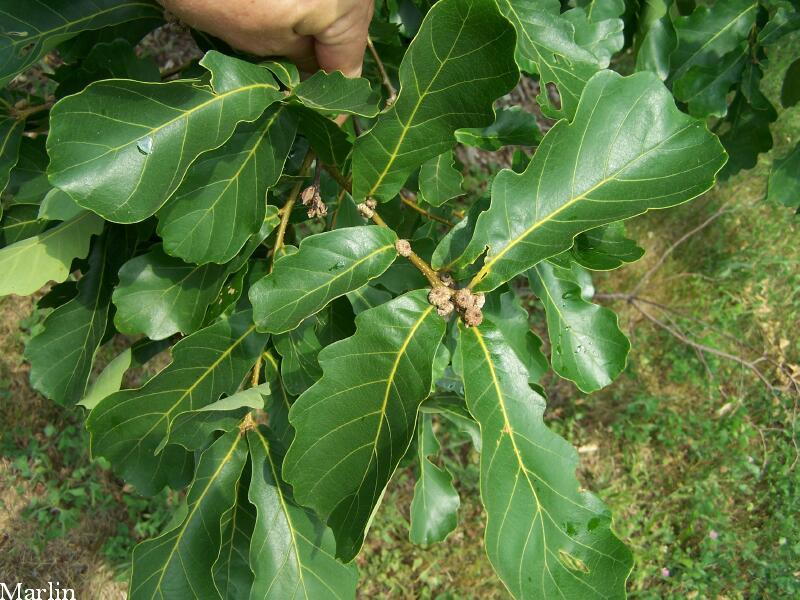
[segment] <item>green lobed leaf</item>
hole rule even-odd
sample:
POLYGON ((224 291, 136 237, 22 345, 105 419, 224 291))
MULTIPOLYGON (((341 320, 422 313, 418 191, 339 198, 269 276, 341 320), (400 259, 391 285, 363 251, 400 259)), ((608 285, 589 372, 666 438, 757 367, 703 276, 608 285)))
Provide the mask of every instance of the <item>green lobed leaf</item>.
POLYGON ((493 122, 492 102, 512 89, 517 81, 518 73, 513 57, 513 32, 506 21, 500 16, 490 0, 440 0, 427 14, 417 35, 406 52, 399 70, 400 91, 395 103, 378 118, 373 128, 356 141, 353 159, 353 196, 357 203, 369 196, 384 202, 394 197, 414 170, 426 161, 452 148, 454 132, 461 128, 485 127, 493 122))
POLYGON ((78 93, 91 83, 103 79, 129 79, 141 81, 157 82, 161 80, 159 68, 150 56, 139 57, 131 43, 123 39, 119 39, 94 45, 88 55, 78 63, 65 65, 59 68, 51 78, 59 83, 55 93, 56 98, 61 98, 68 95, 78 93))
POLYGON ((669 77, 671 57, 678 44, 677 36, 670 12, 674 0, 645 0, 641 4, 640 10, 638 36, 636 47, 636 71, 653 71, 661 80, 665 80, 669 77))
POLYGON ((19 146, 19 155, 16 165, 11 171, 6 193, 6 206, 25 204, 39 204, 51 188, 47 178, 46 171, 48 160, 45 146, 46 138, 41 136, 35 139, 23 137, 19 146))
POLYGON ((456 140, 463 144, 489 151, 496 151, 503 147, 511 145, 536 146, 541 141, 542 135, 537 123, 535 115, 526 111, 521 107, 513 107, 497 110, 495 122, 487 127, 483 128, 468 128, 460 129, 455 132, 456 140))
POLYGON ((112 292, 119 260, 113 258, 115 252, 124 255, 124 249, 114 244, 108 233, 95 242, 88 258, 88 269, 78 281, 76 297, 56 309, 45 318, 42 330, 27 342, 24 357, 31 364, 30 379, 32 387, 48 398, 62 405, 71 405, 83 399, 88 387, 88 380, 97 350, 103 341, 108 323, 112 292))
POLYGON ((37 63, 41 57, 60 43, 73 37, 82 31, 93 30, 137 20, 161 21, 163 9, 155 2, 148 0, 35 0, 23 3, 6 3, 0 16, 0 87, 4 87, 18 73, 37 63))
POLYGON ((302 321, 298 327, 285 333, 276 335, 273 340, 275 349, 281 356, 281 374, 284 386, 289 393, 295 396, 302 394, 321 377, 322 373, 317 357, 322 348, 322 345, 316 331, 319 324, 319 315, 315 315, 302 321))
POLYGON ((72 259, 85 257, 89 251, 90 237, 103 231, 104 221, 97 216, 87 212, 48 230, 0 249, 0 271, 3 275, 0 279, 0 296, 11 294, 26 296, 31 294, 50 281, 61 282, 70 274, 72 259))
POLYGON ((362 78, 346 78, 340 70, 329 73, 318 71, 310 77, 294 86, 290 98, 295 99, 308 108, 320 112, 335 115, 344 113, 371 118, 376 116, 380 110, 379 106, 380 96, 372 89, 369 80, 362 78))
POLYGON ((265 215, 267 190, 278 182, 295 137, 296 123, 287 110, 281 106, 269 109, 257 122, 239 124, 233 135, 223 146, 200 157, 190 168, 185 178, 173 196, 158 212, 158 233, 163 239, 165 252, 189 262, 201 264, 212 262, 221 264, 230 261, 261 225, 265 215))
POLYGON ((288 485, 280 478, 285 449, 279 440, 280 436, 264 427, 260 427, 247 433, 251 456, 252 472, 249 499, 258 511, 250 549, 250 564, 256 577, 250 595, 251 600, 314 600, 355 598, 357 575, 356 565, 343 565, 333 556, 335 541, 331 532, 310 510, 302 508, 295 503, 288 485))
POLYGON ((633 240, 626 238, 624 222, 614 222, 582 233, 577 236, 569 256, 586 269, 598 271, 605 271, 617 269, 625 264, 635 262, 644 255, 644 250, 633 240))
POLYGON ((268 383, 244 389, 236 393, 194 410, 186 411, 179 414, 173 419, 170 430, 169 439, 162 440, 162 445, 167 443, 180 445, 189 450, 196 450, 204 448, 213 438, 214 432, 232 430, 249 413, 256 409, 264 410, 265 402, 271 391, 268 383))
POLYGON ((507 344, 516 354, 518 358, 525 366, 529 374, 529 380, 533 385, 539 382, 548 369, 548 363, 542 351, 542 341, 531 331, 529 315, 513 292, 509 290, 501 293, 497 292, 487 295, 483 309, 484 317, 490 321, 502 334, 507 344))
POLYGON ((354 312, 356 315, 364 311, 378 306, 392 299, 392 295, 386 291, 367 284, 351 292, 348 292, 347 297, 350 302, 354 312))
POLYGON ((777 7, 767 23, 761 29, 758 34, 757 39, 758 43, 765 46, 773 45, 787 34, 800 29, 800 7, 795 0, 779 1, 773 2, 777 7))
POLYGON ((48 173, 51 183, 67 192, 82 206, 113 222, 128 223, 141 221, 155 213, 177 189, 190 166, 200 154, 218 147, 228 139, 239 122, 256 120, 268 106, 283 97, 269 70, 211 51, 200 62, 210 71, 213 91, 189 81, 151 83, 126 80, 110 80, 93 83, 78 94, 62 99, 52 108, 47 147, 50 158, 48 173))
POLYGON ((89 410, 93 409, 102 399, 121 389, 124 375, 131 366, 133 353, 131 348, 127 348, 110 361, 97 377, 88 387, 84 396, 77 404, 89 410))
POLYGON ((781 103, 784 108, 789 108, 800 102, 800 58, 797 58, 788 68, 785 74, 781 92, 781 103))
POLYGON ((113 292, 113 302, 116 308, 114 323, 119 332, 131 335, 141 333, 154 340, 166 338, 178 332, 186 334, 194 332, 201 327, 209 304, 217 297, 228 273, 225 265, 210 264, 202 265, 189 264, 165 254, 159 245, 147 252, 126 262, 119 271, 119 284, 113 292))
POLYGON ((253 575, 249 563, 249 550, 256 517, 255 509, 249 502, 247 496, 249 489, 249 476, 245 469, 236 486, 236 494, 237 500, 233 506, 221 519, 221 544, 218 556, 212 568, 212 573, 214 584, 221 597, 226 600, 247 600, 253 584, 253 575))
POLYGON ((61 221, 67 221, 78 216, 86 210, 76 204, 70 196, 61 190, 53 188, 44 197, 38 211, 38 218, 42 220, 61 221))
POLYGON ((431 414, 423 413, 419 421, 417 439, 418 450, 419 472, 411 505, 410 541, 415 544, 424 546, 443 541, 457 527, 457 515, 460 503, 459 496, 453 485, 453 475, 444 467, 440 468, 428 458, 439 453, 440 446, 433 429, 431 414))
POLYGON ((684 76, 675 82, 673 89, 676 98, 688 104, 689 114, 699 118, 705 118, 710 116, 723 117, 728 113, 728 92, 734 84, 739 82, 746 63, 749 59, 749 47, 744 44, 723 57, 713 66, 694 65, 687 70, 684 76))
POLYGON ((594 0, 583 6, 578 6, 563 13, 562 18, 572 23, 575 29, 575 42, 581 47, 590 51, 596 58, 598 65, 606 69, 610 63, 612 56, 621 50, 624 44, 624 23, 621 18, 626 9, 624 0, 594 0))
POLYGON ((237 501, 237 484, 247 459, 247 447, 243 432, 235 429, 220 438, 200 456, 196 477, 186 497, 186 516, 179 525, 155 538, 141 543, 134 549, 130 587, 130 600, 161 598, 193 598, 197 600, 218 600, 222 598, 215 587, 212 575, 212 567, 218 555, 222 539, 220 523, 237 501))
POLYGON ((356 319, 356 333, 351 337, 328 346, 318 355, 324 376, 292 405, 289 418, 297 433, 285 460, 283 472, 299 503, 313 508, 332 528, 337 542, 337 557, 350 561, 360 549, 373 512, 400 460, 406 452, 415 432, 417 409, 430 392, 433 360, 446 326, 428 302, 426 289, 406 294, 376 308, 360 313, 356 319))
POLYGON ((9 182, 11 170, 17 163, 19 155, 19 150, 25 123, 24 121, 6 116, 0 116, 0 194, 4 191, 9 182))
POLYGON ((697 7, 691 15, 677 18, 675 24, 678 40, 678 47, 672 55, 670 81, 676 82, 687 73, 692 66, 716 68, 720 59, 737 48, 741 43, 747 39, 755 22, 758 6, 757 0, 726 0, 722 2, 717 2, 712 6, 701 5, 697 7))
POLYGON ((576 42, 575 26, 560 15, 561 3, 557 0, 495 0, 500 11, 513 25, 517 33, 516 58, 521 70, 540 75, 541 92, 537 99, 545 115, 554 118, 573 117, 584 87, 590 78, 601 68, 595 56, 576 42), (555 107, 547 92, 547 84, 556 84, 562 105, 559 109, 555 107))
POLYGON ((491 208, 479 216, 474 236, 466 253, 473 261, 489 246, 484 264, 470 284, 480 291, 488 291, 547 258, 568 249, 577 234, 604 224, 632 217, 653 209, 674 206, 700 195, 713 185, 715 176, 725 162, 725 154, 719 142, 701 122, 682 113, 676 108, 670 94, 654 74, 645 71, 625 78, 608 70, 597 74, 587 85, 573 123, 561 121, 550 130, 523 174, 504 169, 493 181, 491 208))
POLYGON ((305 319, 321 310, 334 299, 358 288, 385 271, 397 257, 395 246, 397 236, 391 229, 377 226, 364 226, 339 229, 313 235, 303 239, 297 252, 276 261, 272 273, 256 282, 250 289, 249 296, 254 309, 254 316, 259 330, 274 333, 282 333, 294 329, 305 319))
POLYGON ((39 217, 39 208, 34 205, 23 204, 21 205, 13 205, 6 211, 0 224, 0 247, 8 246, 41 233, 47 229, 49 225, 47 221, 39 217))
POLYGON ((298 124, 298 130, 307 140, 320 159, 326 164, 340 167, 344 165, 353 147, 352 143, 343 129, 332 120, 312 110, 299 106, 291 106, 290 110, 298 124))
POLYGON ((544 399, 529 387, 527 370, 504 340, 503 334, 487 322, 479 327, 466 329, 459 323, 458 359, 463 373, 467 406, 481 426, 482 445, 481 462, 481 497, 487 513, 485 547, 493 567, 514 598, 624 598, 625 582, 633 563, 630 551, 611 533, 611 515, 597 498, 581 489, 575 474, 578 458, 574 449, 562 438, 550 431, 543 423, 544 399))
POLYGON ((719 177, 725 179, 743 170, 750 169, 756 166, 760 154, 767 152, 773 147, 773 138, 769 125, 778 119, 778 115, 775 109, 763 95, 756 90, 755 103, 749 101, 743 92, 739 91, 730 105, 728 115, 729 127, 720 136, 720 140, 729 156, 729 160, 719 177))
POLYGON ((546 313, 548 332, 551 344, 551 364, 558 375, 573 382, 585 393, 594 392, 610 384, 625 368, 630 345, 626 336, 620 331, 616 314, 609 309, 584 300, 581 295, 581 288, 573 271, 557 267, 546 261, 542 261, 529 272, 530 286, 543 303, 546 313))
POLYGON ((466 216, 447 232, 438 243, 431 257, 431 264, 434 269, 453 272, 460 280, 462 271, 474 261, 473 257, 465 256, 465 252, 469 248, 469 244, 474 235, 475 228, 480 214, 489 208, 490 202, 489 197, 483 196, 476 201, 468 210, 466 216))
POLYGON ((267 341, 266 336, 255 332, 250 311, 242 311, 184 338, 173 347, 171 364, 138 389, 123 390, 106 397, 92 410, 87 419, 87 427, 91 434, 92 455, 105 457, 118 475, 131 483, 143 494, 154 494, 168 484, 175 489, 185 485, 191 476, 193 461, 192 455, 179 445, 167 444, 159 454, 154 453, 169 436, 172 419, 184 412, 194 410, 214 402, 223 394, 233 394, 257 359, 267 341))
POLYGON ((772 202, 778 202, 789 207, 800 207, 800 142, 786 156, 775 160, 769 178, 767 199, 772 202))
POLYGON ((463 177, 460 171, 456 169, 452 149, 424 163, 421 167, 419 175, 419 187, 420 197, 429 204, 437 207, 456 197, 463 195, 462 187, 463 177))

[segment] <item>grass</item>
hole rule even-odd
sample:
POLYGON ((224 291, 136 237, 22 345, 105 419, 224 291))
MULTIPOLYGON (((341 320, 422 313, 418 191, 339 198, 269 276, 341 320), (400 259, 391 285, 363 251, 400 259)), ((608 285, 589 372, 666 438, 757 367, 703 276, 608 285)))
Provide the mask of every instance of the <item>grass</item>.
MULTIPOLYGON (((582 483, 599 494, 615 514, 615 530, 632 548, 636 563, 628 586, 631 598, 787 598, 800 596, 800 470, 797 445, 797 396, 787 392, 787 372, 800 377, 800 249, 796 246, 800 224, 790 210, 763 202, 769 164, 800 139, 800 111, 785 111, 774 127, 777 148, 754 169, 719 185, 713 192, 683 207, 650 214, 631 223, 628 233, 649 251, 642 260, 626 268, 594 277, 599 293, 629 292, 673 242, 725 204, 732 210, 676 248, 637 294, 668 309, 645 303, 638 306, 693 341, 752 361, 762 356, 769 358, 755 365, 775 388, 770 389, 740 362, 695 349, 646 318, 635 306, 620 300, 603 300, 617 311, 633 345, 627 370, 611 387, 588 397, 562 381, 548 380, 548 424, 580 449, 582 483)), ((86 598, 124 598, 124 578, 133 544, 157 532, 170 515, 170 498, 143 499, 109 474, 103 463, 90 460, 80 412, 58 408, 31 391, 21 354, 25 338, 39 321, 28 300, 6 299, 0 303, 0 421, 3 425, 0 467, 0 580, 12 581, 59 580, 86 598)), ((409 509, 414 481, 412 469, 402 469, 388 490, 359 561, 361 598, 506 598, 482 550, 483 520, 479 503, 477 457, 456 434, 447 434, 447 463, 455 474, 462 501, 458 529, 442 544, 421 550, 408 542, 409 509)), ((775 59, 764 86, 773 99, 785 65, 775 59)), ((533 326, 541 331, 542 313, 536 309, 533 326)))

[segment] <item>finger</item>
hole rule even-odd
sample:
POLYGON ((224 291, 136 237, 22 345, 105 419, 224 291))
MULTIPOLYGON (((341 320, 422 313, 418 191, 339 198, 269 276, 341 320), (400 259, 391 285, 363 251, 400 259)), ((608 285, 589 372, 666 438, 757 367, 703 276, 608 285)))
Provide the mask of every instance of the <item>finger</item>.
POLYGON ((296 65, 301 72, 312 73, 317 71, 320 67, 317 61, 314 39, 309 36, 298 36, 289 40, 283 41, 279 44, 280 48, 273 54, 279 54, 284 56, 296 65))
POLYGON ((340 17, 325 29, 315 35, 315 50, 317 62, 322 69, 329 71, 341 70, 347 77, 357 77, 361 74, 373 4, 369 1, 360 3, 344 15, 340 17))

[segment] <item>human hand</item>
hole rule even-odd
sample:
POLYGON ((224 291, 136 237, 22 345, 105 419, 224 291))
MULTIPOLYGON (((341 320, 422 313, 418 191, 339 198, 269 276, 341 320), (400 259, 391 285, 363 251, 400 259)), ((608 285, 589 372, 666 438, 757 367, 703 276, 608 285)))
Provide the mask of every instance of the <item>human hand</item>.
POLYGON ((327 71, 341 70, 346 76, 360 76, 370 21, 374 6, 371 0, 159 0, 164 7, 189 25, 218 37, 237 49, 259 56, 281 55, 286 57, 304 71, 311 72, 321 68, 327 71))

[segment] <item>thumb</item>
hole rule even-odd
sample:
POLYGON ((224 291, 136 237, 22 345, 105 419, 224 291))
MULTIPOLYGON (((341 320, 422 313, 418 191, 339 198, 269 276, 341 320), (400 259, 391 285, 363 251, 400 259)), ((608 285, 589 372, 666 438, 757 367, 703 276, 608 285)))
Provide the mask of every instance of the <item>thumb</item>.
POLYGON ((368 29, 372 14, 373 1, 359 2, 347 13, 339 18, 322 32, 315 35, 315 52, 319 66, 327 72, 341 70, 347 77, 357 77, 361 75, 368 34, 368 29))

